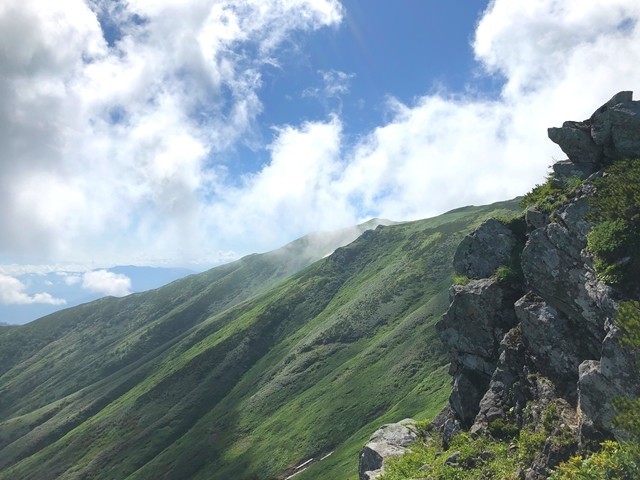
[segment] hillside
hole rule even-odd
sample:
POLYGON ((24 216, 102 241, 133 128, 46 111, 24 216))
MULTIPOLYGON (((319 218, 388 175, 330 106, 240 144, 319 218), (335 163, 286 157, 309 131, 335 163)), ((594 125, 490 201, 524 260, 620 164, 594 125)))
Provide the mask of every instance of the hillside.
POLYGON ((274 252, 246 257, 242 260, 182 279, 159 289, 122 298, 106 298, 56 313, 24 326, 0 330, 0 479, 71 478, 205 478, 209 479, 286 477, 292 466, 334 452, 296 478, 347 478, 358 474, 354 456, 374 424, 407 416, 430 417, 440 409, 449 393, 445 352, 435 337, 434 324, 447 307, 453 252, 461 239, 491 215, 513 215, 521 210, 516 200, 483 207, 466 207, 432 219, 378 228, 364 233, 353 243, 310 265, 310 261, 332 252, 316 248, 320 239, 310 236, 274 252))

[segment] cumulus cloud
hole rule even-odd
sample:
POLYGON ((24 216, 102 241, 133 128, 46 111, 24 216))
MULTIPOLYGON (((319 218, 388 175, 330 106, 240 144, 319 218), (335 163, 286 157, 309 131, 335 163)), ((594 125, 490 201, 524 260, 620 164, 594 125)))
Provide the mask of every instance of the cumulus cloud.
POLYGON ((124 296, 131 293, 131 279, 127 276, 123 274, 119 274, 105 270, 94 270, 96 271, 85 272, 82 276, 82 288, 86 289, 92 292, 105 295, 118 296, 124 296))
MULTIPOLYGON (((338 0, 298 0, 144 1, 115 4, 105 0, 59 2, 6 0, 0 6, 0 124, 0 221, 3 226, 0 253, 17 256, 34 252, 63 261, 87 261, 98 253, 103 261, 142 263, 199 259, 210 262, 276 246, 308 231, 342 226, 372 216, 403 220, 433 215, 462 205, 487 203, 520 195, 542 180, 549 165, 564 154, 546 138, 546 129, 568 119, 583 119, 618 90, 639 89, 640 4, 634 0, 539 0, 527 2, 492 0, 480 19, 471 46, 478 62, 478 75, 496 75, 504 84, 497 94, 485 98, 471 82, 464 92, 433 91, 431 84, 412 103, 402 104, 389 93, 386 122, 354 139, 346 137, 338 108, 326 118, 313 119, 298 125, 274 125, 274 138, 266 148, 267 163, 242 178, 230 178, 223 157, 252 133, 261 110, 262 68, 279 64, 280 47, 296 32, 338 25, 344 12, 338 0)), ((323 96, 348 96, 349 75, 340 71, 323 72, 323 96)), ((118 292, 129 291, 123 279, 104 278, 104 284, 121 282, 118 292)))
MULTIPOLYGON (((183 232, 193 230, 194 241, 202 241, 208 235, 200 231, 203 196, 215 196, 225 166, 217 163, 216 156, 250 132, 262 107, 258 96, 261 66, 277 64, 277 49, 291 32, 335 25, 341 20, 342 6, 335 0, 229 0, 214 2, 165 0, 121 3, 74 0, 61 4, 39 0, 7 0, 0 7, 0 96, 5 99, 0 107, 0 140, 4 146, 0 157, 1 201, 0 220, 4 227, 0 250, 15 256, 37 252, 63 260, 90 257, 88 245, 98 245, 102 257, 116 259, 118 252, 160 258, 185 243, 183 232), (150 249, 140 247, 157 238, 150 249)), ((193 245, 183 245, 187 252, 193 245)))
POLYGON ((63 305, 67 302, 63 299, 55 298, 48 293, 38 293, 31 295, 25 292, 26 288, 25 284, 16 278, 11 276, 0 273, 0 303, 5 305, 14 304, 24 305, 31 304, 40 304, 63 305))

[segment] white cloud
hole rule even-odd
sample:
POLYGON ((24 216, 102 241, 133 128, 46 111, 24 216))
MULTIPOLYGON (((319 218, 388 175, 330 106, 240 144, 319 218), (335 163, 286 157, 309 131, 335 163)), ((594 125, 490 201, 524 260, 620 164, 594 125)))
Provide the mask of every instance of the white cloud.
MULTIPOLYGON (((114 10, 110 1, 92 0, 93 11, 82 0, 63 2, 6 0, 0 7, 0 144, 0 222, 3 226, 0 254, 16 256, 36 252, 59 261, 90 261, 99 252, 101 262, 153 263, 198 260, 210 262, 276 246, 310 230, 334 228, 374 215, 399 220, 429 216, 460 205, 485 203, 520 195, 542 179, 550 163, 565 156, 546 137, 546 129, 568 119, 583 119, 616 92, 640 86, 640 4, 635 0, 578 0, 492 1, 480 20, 472 47, 482 71, 503 77, 504 87, 495 97, 483 98, 472 83, 463 93, 442 91, 417 97, 410 105, 389 98, 387 122, 353 141, 345 137, 338 107, 329 118, 276 127, 265 166, 241 179, 230 179, 218 158, 251 133, 261 110, 261 68, 279 64, 279 47, 295 32, 339 24, 343 12, 337 0, 137 1, 114 10), (120 29, 118 42, 108 46, 95 15, 112 15, 120 29)), ((348 96, 349 74, 330 70, 324 73, 324 95, 348 96)))
POLYGON ((82 279, 82 288, 86 289, 92 292, 114 296, 124 296, 130 294, 131 286, 131 279, 127 276, 123 274, 118 274, 104 270, 95 270, 83 274, 82 279))
POLYGON ((31 304, 40 304, 63 305, 67 302, 63 299, 55 298, 48 293, 37 293, 32 295, 25 293, 26 287, 20 280, 11 276, 0 273, 0 304, 8 305, 9 304, 18 304, 22 305, 31 304))
POLYGON ((68 274, 70 275, 63 275, 63 280, 65 284, 65 285, 70 286, 78 284, 82 281, 82 276, 80 275, 68 274))
POLYGON ((216 155, 235 144, 243 135, 249 135, 262 108, 258 95, 261 66, 277 64, 278 47, 293 30, 311 30, 339 23, 343 12, 338 0, 298 0, 150 1, 128 2, 115 9, 110 1, 92 0, 89 4, 76 0, 61 4, 39 0, 9 0, 0 7, 0 96, 5 99, 0 109, 0 140, 4 146, 0 158, 0 221, 5 227, 0 243, 0 251, 15 256, 36 251, 60 260, 89 260, 96 245, 104 259, 115 261, 145 255, 158 259, 178 251, 193 252, 194 242, 203 242, 208 232, 200 232, 203 197, 215 192, 225 168, 216 164, 216 155), (97 15, 117 34, 115 43, 107 45, 97 15), (194 230, 194 241, 185 243, 184 231, 194 230), (124 259, 118 258, 119 252, 127 252, 124 259))

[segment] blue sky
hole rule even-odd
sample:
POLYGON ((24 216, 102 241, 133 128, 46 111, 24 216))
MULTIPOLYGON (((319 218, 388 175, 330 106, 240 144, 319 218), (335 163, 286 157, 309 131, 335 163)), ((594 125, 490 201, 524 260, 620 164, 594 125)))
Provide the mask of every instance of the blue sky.
MULTIPOLYGON (((198 269, 277 247, 310 231, 333 229, 361 222, 373 216, 399 220, 423 219, 463 205, 487 203, 520 195, 542 180, 550 164, 564 156, 546 137, 546 128, 570 119, 583 119, 619 90, 634 90, 639 83, 640 5, 636 0, 514 0, 440 2, 423 0, 70 0, 4 0, 0 8, 0 154, 0 304, 53 304, 65 300, 28 286, 25 275, 88 270, 119 265, 179 266, 198 269)), ((98 277, 106 293, 127 280, 114 274, 98 277)))

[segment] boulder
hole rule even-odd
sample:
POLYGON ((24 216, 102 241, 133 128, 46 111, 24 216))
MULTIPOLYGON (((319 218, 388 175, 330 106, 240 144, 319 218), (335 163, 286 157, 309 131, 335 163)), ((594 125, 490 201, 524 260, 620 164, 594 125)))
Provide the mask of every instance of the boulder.
POLYGON ((552 165, 553 174, 555 179, 565 184, 570 180, 575 178, 584 179, 588 178, 597 168, 593 163, 575 163, 569 160, 560 160, 552 165))
POLYGON ((472 279, 478 279, 488 277, 494 274, 497 268, 503 265, 509 265, 511 254, 517 242, 516 237, 506 225, 494 219, 489 219, 481 224, 475 231, 464 238, 459 245, 455 253, 453 263, 454 269, 457 274, 466 276, 472 279))
POLYGON ((604 435, 612 434, 619 440, 627 440, 627 433, 613 424, 616 412, 611 401, 616 398, 640 396, 640 376, 638 376, 638 367, 640 360, 640 351, 627 348, 620 344, 621 331, 612 325, 602 344, 602 354, 599 361, 593 360, 586 360, 579 366, 578 395, 579 410, 583 413, 581 429, 584 437, 594 437, 594 431, 604 435))
POLYGON ((603 147, 595 144, 591 137, 590 130, 590 125, 586 122, 580 122, 568 121, 563 123, 563 127, 557 128, 553 127, 548 129, 548 137, 555 143, 559 145, 562 150, 568 157, 571 162, 579 164, 599 165, 603 156, 603 147))
POLYGON ((611 113, 611 108, 621 103, 625 103, 632 102, 632 91, 623 91, 616 94, 607 102, 595 111, 589 121, 591 130, 590 133, 595 144, 601 146, 609 145, 611 141, 611 129, 612 125, 610 111, 611 113))
POLYGON ((640 157, 640 101, 620 103, 610 109, 611 135, 611 146, 608 150, 608 154, 614 160, 624 158, 635 158, 640 157))
POLYGON ((418 437, 415 427, 415 422, 410 419, 406 419, 400 422, 384 425, 374 433, 361 451, 359 457, 359 480, 371 480, 377 478, 382 475, 385 460, 389 458, 399 456, 403 454, 408 446, 415 441, 418 437))
POLYGON ((568 176, 577 176, 584 179, 591 172, 603 165, 610 164, 617 159, 640 157, 640 102, 632 100, 632 91, 622 91, 613 96, 610 100, 596 110, 589 119, 581 122, 571 121, 564 122, 562 127, 553 127, 548 129, 548 137, 561 148, 575 167, 571 167, 565 162, 553 167, 561 179, 568 176))

